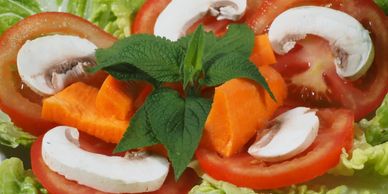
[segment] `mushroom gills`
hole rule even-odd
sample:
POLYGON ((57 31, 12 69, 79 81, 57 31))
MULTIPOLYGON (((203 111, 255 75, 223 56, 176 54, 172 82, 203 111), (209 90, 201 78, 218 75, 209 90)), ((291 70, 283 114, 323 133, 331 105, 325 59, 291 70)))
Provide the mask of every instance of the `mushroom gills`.
POLYGON ((116 193, 134 193, 149 192, 157 190, 162 186, 167 176, 169 169, 169 163, 167 159, 161 156, 153 155, 143 152, 127 154, 125 157, 113 156, 109 156, 88 152, 80 148, 79 139, 79 133, 77 129, 65 126, 59 126, 48 131, 44 136, 42 142, 42 156, 43 160, 50 169, 64 176, 70 180, 76 181, 80 184, 105 192, 116 193))
POLYGON ((337 73, 340 77, 355 80, 364 75, 373 63, 374 55, 374 50, 373 43, 368 31, 363 27, 361 23, 351 16, 346 13, 326 7, 314 6, 300 6, 302 7, 291 8, 277 16, 271 25, 268 33, 271 44, 275 52, 282 55, 288 53, 295 45, 297 40, 303 39, 308 34, 319 36, 329 41, 335 58, 333 62, 335 63, 337 73))
POLYGON ((64 35, 49 35, 27 41, 20 49, 17 56, 17 68, 22 81, 30 88, 37 93, 43 96, 52 95, 62 90, 67 86, 88 76, 88 75, 84 68, 96 65, 94 54, 97 47, 91 42, 85 39, 76 36, 64 35))
POLYGON ((164 37, 173 41, 175 41, 185 34, 189 27, 190 27, 198 20, 209 12, 213 16, 217 17, 218 20, 222 20, 226 19, 235 21, 240 19, 245 13, 247 5, 247 0, 172 0, 168 5, 162 12, 158 17, 154 29, 154 34, 158 36, 164 37))
POLYGON ((306 150, 313 142, 318 134, 319 124, 319 120, 316 114, 316 110, 304 107, 298 107, 281 114, 272 121, 270 128, 264 129, 262 137, 248 148, 248 153, 254 157, 267 162, 277 162, 289 159, 306 150))
POLYGON ((47 72, 45 80, 47 81, 47 85, 54 89, 54 90, 59 91, 71 84, 78 81, 83 78, 88 76, 87 71, 86 73, 85 68, 95 66, 96 64, 95 60, 91 57, 82 57, 84 58, 71 59, 60 64, 59 66, 49 70, 47 72))

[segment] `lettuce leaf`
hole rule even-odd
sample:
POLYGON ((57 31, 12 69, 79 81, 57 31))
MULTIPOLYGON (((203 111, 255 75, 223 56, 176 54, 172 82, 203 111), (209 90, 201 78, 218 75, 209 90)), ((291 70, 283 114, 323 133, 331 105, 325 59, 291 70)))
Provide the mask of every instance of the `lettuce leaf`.
POLYGON ((20 128, 16 127, 11 121, 9 117, 4 112, 0 111, 0 144, 3 145, 14 148, 18 147, 19 145, 28 146, 32 144, 37 138, 29 133, 25 132, 20 128))
POLYGON ((253 191, 252 189, 238 187, 230 183, 215 180, 206 174, 202 176, 203 182, 199 185, 193 187, 189 194, 251 194, 255 193, 260 194, 376 194, 385 193, 388 189, 388 177, 386 177, 374 174, 364 173, 357 173, 352 176, 338 176, 327 174, 301 185, 295 185, 281 189, 253 191))
POLYGON ((360 121, 360 127, 365 130, 365 134, 367 142, 372 145, 377 145, 388 141, 388 96, 387 94, 381 106, 376 110, 376 114, 374 118, 368 121, 369 120, 364 119, 360 121))
POLYGON ((44 11, 55 11, 66 12, 74 14, 85 18, 99 26, 108 32, 119 38, 122 38, 130 35, 132 22, 134 19, 135 15, 146 0, 69 0, 65 1, 61 0, 57 1, 49 0, 39 0, 40 5, 44 11))
POLYGON ((5 194, 16 194, 14 193, 23 194, 48 194, 47 190, 43 188, 33 175, 30 170, 24 170, 23 164, 21 160, 17 158, 10 158, 1 162, 0 167, 0 193, 5 194))
POLYGON ((189 193, 190 194, 255 194, 255 193, 252 189, 238 187, 230 183, 222 181, 218 181, 212 178, 209 175, 205 174, 202 177, 203 181, 201 184, 194 187, 192 189, 189 193))
POLYGON ((365 135, 361 133, 361 137, 356 137, 355 142, 354 148, 353 148, 351 156, 344 150, 341 155, 340 164, 329 172, 336 175, 350 176, 354 175, 358 171, 364 171, 369 172, 376 173, 383 176, 388 176, 388 142, 379 145, 373 146, 369 144, 365 141, 365 135))
POLYGON ((11 26, 18 22, 20 20, 26 17, 34 14, 40 12, 40 8, 38 3, 34 0, 0 0, 0 35, 7 29, 11 26))

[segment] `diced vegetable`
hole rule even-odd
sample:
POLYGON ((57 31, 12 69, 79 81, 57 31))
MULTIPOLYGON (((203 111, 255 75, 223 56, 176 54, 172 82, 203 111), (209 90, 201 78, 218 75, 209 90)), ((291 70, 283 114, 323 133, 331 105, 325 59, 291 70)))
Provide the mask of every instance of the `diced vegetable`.
POLYGON ((128 120, 135 112, 144 102, 146 98, 152 89, 150 85, 144 82, 137 81, 133 81, 127 82, 116 80, 113 76, 108 76, 101 87, 97 95, 96 100, 96 107, 98 112, 103 115, 110 117, 114 117, 120 120, 128 120))
POLYGON ((261 35, 255 36, 255 42, 252 54, 250 58, 255 65, 256 63, 256 66, 261 66, 275 64, 276 62, 276 58, 267 34, 263 34, 261 35))
POLYGON ((205 126, 202 144, 212 148, 220 154, 224 156, 230 156, 238 152, 256 133, 256 131, 264 127, 278 107, 282 105, 283 101, 287 94, 286 86, 282 77, 272 68, 268 66, 261 66, 260 70, 277 100, 276 103, 265 90, 256 84, 245 79, 233 79, 220 86, 215 89, 214 101, 205 126))
MULTIPOLYGON (((85 37, 99 48, 104 48, 109 47, 117 40, 113 36, 105 32, 93 24, 79 17, 65 13, 60 13, 46 12, 33 15, 26 18, 14 25, 1 36, 0 43, 0 109, 9 115, 16 126, 20 127, 24 130, 36 135, 40 135, 53 127, 53 123, 47 121, 41 118, 41 97, 29 89, 21 80, 17 71, 16 62, 18 52, 25 42, 39 37, 56 34, 69 35, 85 37)), ((101 74, 99 73, 95 76, 91 76, 90 81, 97 85, 99 82, 97 81, 101 74)), ((104 77, 100 83, 103 81, 104 77)))
POLYGON ((99 138, 107 142, 114 143, 118 143, 128 126, 129 120, 117 120, 119 119, 105 117, 98 113, 95 105, 98 89, 87 85, 81 82, 78 82, 68 87, 55 95, 43 100, 42 113, 42 118, 64 125, 75 127, 84 132, 99 138))

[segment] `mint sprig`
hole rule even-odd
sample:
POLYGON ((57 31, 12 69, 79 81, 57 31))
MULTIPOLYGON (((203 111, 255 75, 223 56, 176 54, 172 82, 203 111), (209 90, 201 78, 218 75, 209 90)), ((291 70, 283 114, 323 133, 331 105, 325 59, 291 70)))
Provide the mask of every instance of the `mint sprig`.
POLYGON ((269 93, 273 97, 267 83, 254 64, 249 61, 249 57, 253 49, 254 41, 254 35, 247 25, 231 25, 228 32, 224 37, 218 38, 212 33, 205 32, 201 26, 192 34, 173 42, 163 38, 150 35, 135 35, 118 41, 110 48, 96 50, 97 65, 90 70, 97 71, 103 69, 118 79, 125 80, 146 80, 154 85, 154 90, 147 98, 143 105, 132 118, 129 127, 114 152, 120 152, 136 148, 162 143, 166 148, 174 170, 175 178, 179 178, 191 160, 202 136, 203 128, 211 108, 212 100, 200 96, 200 90, 205 86, 209 87, 218 86, 229 80, 236 78, 245 78, 253 80, 263 86, 269 93), (185 94, 181 94, 174 90, 163 86, 164 82, 181 82, 184 87, 185 94))
POLYGON ((203 68, 203 58, 205 45, 204 43, 205 41, 202 26, 198 26, 200 27, 195 31, 193 35, 190 39, 187 50, 182 67, 183 83, 183 88, 186 89, 189 84, 191 85, 195 85, 194 81, 198 80, 203 68))
MULTIPOLYGON (((130 69, 134 67, 141 71, 142 76, 148 75, 158 82, 177 82, 182 80, 180 73, 180 66, 185 52, 183 48, 173 42, 163 38, 142 34, 144 35, 137 35, 117 41, 110 49, 98 49, 96 52, 96 58, 99 65, 91 68, 92 73, 104 68, 108 69, 113 67, 116 68, 122 67, 124 69, 130 69)), ((123 72, 131 77, 135 77, 139 74, 136 72, 123 72)))

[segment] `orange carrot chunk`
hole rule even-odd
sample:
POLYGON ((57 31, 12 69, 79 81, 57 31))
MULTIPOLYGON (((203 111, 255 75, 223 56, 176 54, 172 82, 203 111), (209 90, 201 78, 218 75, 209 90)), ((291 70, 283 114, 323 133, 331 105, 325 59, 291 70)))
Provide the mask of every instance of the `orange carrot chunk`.
POLYGON ((262 66, 274 64, 276 63, 276 58, 274 53, 270 42, 268 36, 268 34, 262 34, 264 35, 259 35, 255 37, 254 49, 250 58, 253 63, 257 65, 255 66, 262 66))
POLYGON ((250 139, 255 136, 257 130, 264 128, 269 120, 273 115, 277 108, 282 105, 287 94, 286 85, 281 75, 269 66, 261 66, 260 71, 264 76, 277 100, 276 103, 263 88, 253 81, 245 79, 233 79, 216 88, 215 91, 213 104, 205 125, 203 138, 201 143, 204 146, 210 147, 223 156, 228 157, 239 152, 250 139))
POLYGON ((98 112, 103 115, 109 117, 113 117, 122 120, 126 120, 130 119, 137 109, 143 104, 146 97, 152 89, 150 85, 145 82, 137 81, 128 82, 120 81, 111 76, 108 76, 98 92, 96 99, 96 107, 98 112))
POLYGON ((80 82, 78 82, 66 88, 62 91, 53 96, 47 98, 43 100, 43 103, 41 116, 45 119, 62 125, 66 125, 74 127, 86 133, 110 143, 118 143, 122 137, 129 123, 129 120, 121 120, 111 117, 105 117, 97 112, 95 105, 98 89, 80 82))

